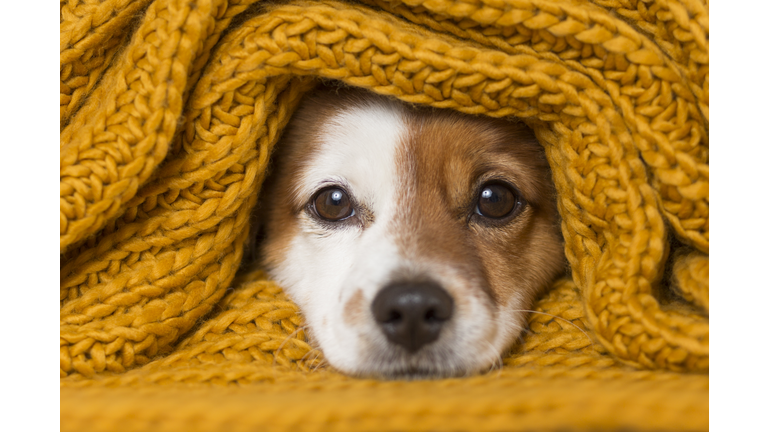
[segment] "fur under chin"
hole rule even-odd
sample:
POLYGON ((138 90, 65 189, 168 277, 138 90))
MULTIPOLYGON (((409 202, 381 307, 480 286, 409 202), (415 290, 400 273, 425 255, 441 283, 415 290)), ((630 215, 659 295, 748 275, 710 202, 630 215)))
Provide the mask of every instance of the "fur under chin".
POLYGON ((563 251, 549 169, 533 133, 521 123, 462 115, 447 111, 417 108, 356 89, 325 89, 304 101, 278 145, 274 168, 263 189, 259 212, 266 236, 261 247, 262 263, 301 309, 317 343, 332 366, 350 375, 389 378, 419 378, 463 375, 489 369, 519 336, 526 319, 518 310, 530 308, 534 300, 564 269, 563 251), (373 316, 370 306, 379 291, 393 281, 433 280, 453 298, 453 317, 440 330, 439 337, 412 354, 387 338, 373 316), (478 186, 490 181, 511 183, 524 197, 525 207, 507 222, 489 221, 472 212, 478 186), (316 214, 311 201, 322 188, 331 186, 346 191, 356 211, 343 221, 329 222, 316 214))

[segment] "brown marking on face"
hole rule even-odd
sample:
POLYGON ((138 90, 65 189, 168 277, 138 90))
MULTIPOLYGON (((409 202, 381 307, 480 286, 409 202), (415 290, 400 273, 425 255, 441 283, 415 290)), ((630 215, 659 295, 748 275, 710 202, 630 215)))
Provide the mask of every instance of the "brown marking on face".
MULTIPOLYGON (((392 228, 398 245, 405 257, 417 260, 427 258, 447 264, 461 271, 472 285, 479 286, 496 304, 505 305, 514 293, 519 292, 524 296, 526 305, 564 269, 563 243, 559 234, 554 189, 543 150, 528 127, 519 122, 464 115, 450 111, 416 107, 407 112, 407 133, 398 152, 397 166, 404 181, 399 202, 402 210, 392 228), (474 213, 477 196, 482 185, 489 180, 504 181, 516 187, 527 203, 522 212, 506 223, 485 219, 474 213)), ((476 296, 481 294, 476 291, 466 294, 476 296)))
POLYGON ((357 289, 345 305, 343 311, 343 318, 345 323, 351 326, 360 326, 365 324, 369 307, 366 307, 364 295, 362 289, 357 289))

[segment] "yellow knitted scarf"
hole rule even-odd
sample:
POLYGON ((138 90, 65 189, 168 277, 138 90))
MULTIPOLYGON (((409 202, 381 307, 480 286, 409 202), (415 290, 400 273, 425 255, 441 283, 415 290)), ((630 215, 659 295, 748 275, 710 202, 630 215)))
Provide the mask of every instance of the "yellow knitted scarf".
POLYGON ((358 2, 235 0, 61 0, 60 45, 60 249, 61 430, 478 430, 703 430, 708 428, 708 197, 708 2, 704 0, 362 0, 358 2), (273 147, 303 94, 310 90, 318 77, 335 79, 411 102, 496 117, 517 115, 533 127, 552 167, 570 271, 537 305, 524 341, 485 375, 422 382, 381 382, 344 377, 334 372, 305 340, 298 308, 260 272, 237 274, 250 219, 273 147))

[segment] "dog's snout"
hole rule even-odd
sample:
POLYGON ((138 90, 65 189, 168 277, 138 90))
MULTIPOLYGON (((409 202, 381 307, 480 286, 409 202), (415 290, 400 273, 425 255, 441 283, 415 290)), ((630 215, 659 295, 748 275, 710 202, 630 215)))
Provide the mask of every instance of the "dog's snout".
POLYGON ((383 288, 375 298, 372 304, 372 310, 374 317, 386 336, 391 342, 402 346, 411 353, 418 351, 423 346, 436 340, 443 325, 450 320, 453 313, 453 299, 445 290, 435 283, 429 282, 419 283, 401 283, 391 284, 383 288))

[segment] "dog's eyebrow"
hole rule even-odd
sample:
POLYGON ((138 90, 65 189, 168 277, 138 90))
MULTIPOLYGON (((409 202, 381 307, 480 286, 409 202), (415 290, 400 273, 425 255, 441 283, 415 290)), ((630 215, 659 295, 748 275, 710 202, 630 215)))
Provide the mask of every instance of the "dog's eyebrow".
MULTIPOLYGON (((355 193, 354 189, 346 179, 340 176, 327 176, 319 180, 307 179, 307 182, 301 181, 292 182, 290 189, 289 197, 288 197, 292 211, 297 212, 302 211, 314 195, 322 189, 326 187, 337 186, 343 189, 352 197, 355 193)), ((302 176, 306 176, 306 172, 299 170, 298 175, 302 176)))
POLYGON ((530 205, 536 206, 545 201, 550 200, 554 191, 548 182, 549 171, 535 168, 513 156, 508 154, 496 154, 479 164, 475 173, 475 179, 474 188, 478 187, 483 183, 494 180, 506 181, 518 188, 530 205))

